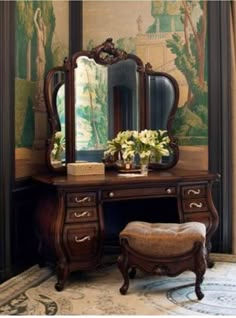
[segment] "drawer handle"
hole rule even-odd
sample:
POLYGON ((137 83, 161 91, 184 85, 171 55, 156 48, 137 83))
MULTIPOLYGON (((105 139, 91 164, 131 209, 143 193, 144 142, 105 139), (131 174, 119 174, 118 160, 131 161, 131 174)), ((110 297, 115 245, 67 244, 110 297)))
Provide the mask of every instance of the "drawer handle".
POLYGON ((189 206, 190 208, 195 207, 199 208, 203 207, 203 206, 202 202, 199 203, 193 202, 189 204, 189 206))
POLYGON ((201 190, 199 189, 194 190, 196 189, 189 189, 187 192, 188 195, 193 194, 197 195, 200 194, 201 190))
POLYGON ((167 188, 166 191, 168 194, 171 194, 172 192, 171 188, 167 188))
POLYGON ((91 239, 91 237, 90 236, 86 236, 80 239, 76 236, 75 237, 75 242, 78 243, 86 241, 90 241, 91 239))
POLYGON ((109 195, 109 197, 114 197, 115 196, 114 192, 110 192, 109 195))
POLYGON ((81 203, 90 202, 91 200, 91 198, 87 196, 85 197, 81 199, 80 199, 76 197, 75 198, 75 202, 77 203, 81 203))
POLYGON ((90 215, 89 211, 83 211, 85 212, 77 213, 79 212, 74 212, 74 216, 77 218, 83 217, 87 217, 85 216, 89 217, 90 215))

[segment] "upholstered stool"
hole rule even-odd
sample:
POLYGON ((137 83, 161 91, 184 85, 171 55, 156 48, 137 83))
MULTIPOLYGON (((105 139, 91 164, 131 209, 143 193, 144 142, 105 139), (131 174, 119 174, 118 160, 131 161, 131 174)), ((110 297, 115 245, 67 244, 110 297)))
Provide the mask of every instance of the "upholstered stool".
POLYGON ((196 276, 195 285, 195 293, 200 301, 204 296, 200 288, 207 266, 206 262, 205 241, 206 229, 204 224, 197 222, 189 222, 180 224, 166 223, 151 223, 135 221, 136 222, 130 222, 120 234, 121 254, 118 258, 117 263, 124 279, 124 283, 120 289, 120 294, 126 294, 129 287, 129 277, 134 279, 137 267, 147 273, 170 276, 176 276, 187 270, 194 272, 196 276))

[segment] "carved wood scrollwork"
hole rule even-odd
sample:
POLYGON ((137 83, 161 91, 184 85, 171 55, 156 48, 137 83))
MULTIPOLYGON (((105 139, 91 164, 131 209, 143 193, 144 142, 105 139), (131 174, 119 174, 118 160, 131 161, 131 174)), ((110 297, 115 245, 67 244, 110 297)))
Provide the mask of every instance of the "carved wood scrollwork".
POLYGON ((168 266, 161 264, 157 264, 153 270, 153 273, 159 275, 168 275, 170 274, 170 270, 168 266))
POLYGON ((113 42, 112 38, 108 38, 107 40, 100 45, 96 47, 91 50, 91 57, 93 57, 97 63, 98 62, 104 64, 112 64, 117 62, 121 60, 127 59, 128 55, 128 53, 120 49, 116 48, 113 42))

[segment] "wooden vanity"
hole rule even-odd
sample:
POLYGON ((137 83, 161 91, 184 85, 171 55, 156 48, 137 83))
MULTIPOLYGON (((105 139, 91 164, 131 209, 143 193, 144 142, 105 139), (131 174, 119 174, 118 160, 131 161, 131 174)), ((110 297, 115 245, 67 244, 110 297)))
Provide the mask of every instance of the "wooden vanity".
POLYGON ((185 170, 178 169, 179 150, 177 138, 172 135, 172 124, 178 107, 179 89, 177 81, 169 74, 152 70, 150 63, 144 64, 138 56, 128 53, 116 47, 110 37, 106 41, 89 51, 75 52, 71 58, 66 58, 63 65, 54 68, 48 72, 45 81, 45 97, 48 115, 49 134, 45 149, 46 163, 49 171, 48 175, 34 176, 34 180, 39 186, 40 191, 38 204, 36 225, 39 239, 39 261, 42 265, 50 261, 57 265, 57 282, 55 287, 58 291, 62 290, 69 274, 74 271, 84 271, 93 270, 103 262, 103 255, 110 254, 109 247, 119 248, 119 234, 128 222, 136 220, 157 223, 178 223, 196 221, 204 223, 207 229, 206 240, 208 252, 208 266, 212 265, 209 258, 211 247, 211 239, 218 226, 218 215, 212 199, 211 189, 218 176, 207 171, 185 170), (169 138, 168 149, 170 154, 160 161, 149 164, 150 171, 149 176, 118 174, 117 157, 113 156, 112 163, 105 157, 106 175, 76 176, 66 175, 66 165, 81 160, 101 162, 107 145, 107 140, 112 139, 119 131, 130 130, 140 131, 144 129, 166 130, 169 138), (55 165, 55 137, 59 133, 65 136, 64 152, 55 165))
MULTIPOLYGON (((211 238, 218 226, 218 215, 213 202, 211 192, 212 184, 217 180, 217 176, 206 171, 190 171, 174 168, 164 171, 151 171, 147 177, 140 176, 132 177, 121 175, 116 171, 107 171, 105 175, 93 176, 38 176, 34 177, 35 182, 41 184, 41 195, 38 206, 37 221, 40 244, 40 254, 42 264, 49 257, 57 263, 57 282, 55 287, 58 291, 62 290, 70 272, 81 270, 87 271, 100 266, 103 254, 106 235, 113 222, 115 226, 117 219, 123 218, 123 225, 130 220, 139 220, 140 216, 144 220, 156 222, 162 220, 169 222, 183 222, 196 221, 204 223, 207 229, 206 241, 209 253, 211 248, 211 238), (162 199, 167 203, 172 200, 174 202, 168 213, 162 199), (110 224, 106 225, 105 213, 109 215, 110 224), (123 205, 118 205, 125 202, 127 210, 123 212, 123 205), (142 216, 139 212, 140 209, 144 210, 142 216)), ((208 265, 211 265, 208 257, 208 265)))

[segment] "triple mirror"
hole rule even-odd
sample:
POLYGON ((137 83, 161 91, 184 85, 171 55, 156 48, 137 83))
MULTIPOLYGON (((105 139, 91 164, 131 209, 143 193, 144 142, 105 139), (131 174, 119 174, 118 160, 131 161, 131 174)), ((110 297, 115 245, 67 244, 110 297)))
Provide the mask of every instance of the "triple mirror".
MULTIPOLYGON (((139 57, 116 48, 111 38, 89 51, 76 52, 70 59, 66 58, 63 65, 52 69, 47 74, 44 88, 50 131, 46 149, 46 162, 49 169, 54 172, 66 172, 66 164, 78 161, 92 161, 101 162, 104 158, 104 152, 107 146, 107 141, 115 137, 119 131, 134 130, 140 131, 144 129, 159 130, 165 130, 169 138, 168 149, 170 153, 159 162, 151 164, 153 169, 167 169, 172 167, 177 163, 179 155, 178 145, 176 139, 171 133, 173 120, 177 109, 179 94, 178 84, 172 76, 166 73, 153 71, 149 62, 145 66, 139 57)), ((110 163, 105 162, 107 167, 111 167, 110 163)))

